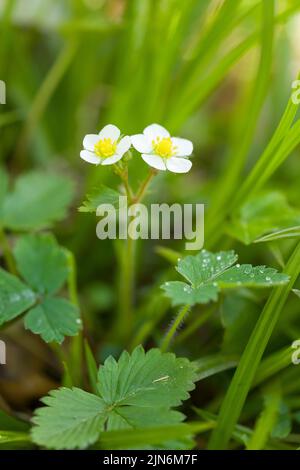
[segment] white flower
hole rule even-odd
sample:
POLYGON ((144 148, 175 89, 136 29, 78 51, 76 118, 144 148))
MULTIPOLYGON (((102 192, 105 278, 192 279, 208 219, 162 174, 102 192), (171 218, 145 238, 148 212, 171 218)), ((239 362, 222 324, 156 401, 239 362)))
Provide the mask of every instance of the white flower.
POLYGON ((97 165, 110 165, 115 163, 120 160, 129 149, 131 145, 131 140, 129 136, 126 136, 120 139, 120 131, 116 126, 109 124, 102 129, 99 134, 89 134, 84 137, 83 144, 84 149, 80 153, 80 157, 87 162, 97 165))
POLYGON ((157 124, 152 124, 145 128, 142 134, 138 134, 131 137, 131 141, 134 148, 140 152, 144 161, 149 165, 158 170, 168 170, 175 173, 186 173, 191 169, 192 165, 191 161, 186 157, 190 156, 193 151, 193 144, 189 140, 176 137, 171 137, 168 131, 163 127, 157 124))

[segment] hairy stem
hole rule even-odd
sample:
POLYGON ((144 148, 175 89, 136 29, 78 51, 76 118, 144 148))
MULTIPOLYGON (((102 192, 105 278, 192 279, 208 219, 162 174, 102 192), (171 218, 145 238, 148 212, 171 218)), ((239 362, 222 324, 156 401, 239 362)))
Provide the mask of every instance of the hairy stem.
POLYGON ((180 309, 172 324, 172 325, 166 335, 162 342, 160 349, 164 352, 168 350, 171 342, 175 335, 177 331, 177 330, 183 322, 190 309, 190 305, 186 305, 180 309))

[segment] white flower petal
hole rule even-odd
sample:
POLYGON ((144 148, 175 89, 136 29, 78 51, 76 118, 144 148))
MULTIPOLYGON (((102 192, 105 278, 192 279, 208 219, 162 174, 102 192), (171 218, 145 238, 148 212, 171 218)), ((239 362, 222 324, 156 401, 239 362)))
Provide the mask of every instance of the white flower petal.
POLYGON ((172 157, 168 159, 167 158, 166 163, 167 169, 172 172, 177 173, 186 173, 190 170, 192 166, 192 162, 188 159, 175 157, 172 157))
POLYGON ((193 150, 193 143, 189 140, 181 138, 173 137, 175 138, 171 138, 173 144, 176 148, 176 156, 181 157, 188 156, 192 154, 193 150))
POLYGON ((166 170, 166 166, 164 161, 160 156, 156 155, 142 154, 142 157, 145 162, 152 167, 158 170, 166 170))
POLYGON ((106 125, 100 132, 99 135, 99 139, 109 138, 114 142, 118 140, 120 136, 120 130, 115 125, 109 124, 110 125, 106 125))
POLYGON ((157 138, 158 137, 162 138, 169 137, 170 137, 170 135, 168 131, 162 126, 157 124, 153 124, 151 125, 150 125, 144 129, 144 134, 147 138, 151 142, 157 138))
POLYGON ((101 163, 101 158, 100 158, 95 154, 94 153, 87 150, 82 150, 80 153, 80 157, 84 160, 90 163, 95 164, 97 165, 101 163))
POLYGON ((131 141, 133 146, 138 152, 143 153, 149 153, 152 151, 152 147, 151 140, 148 138, 143 134, 139 134, 131 136, 131 141))
POLYGON ((116 153, 122 157, 129 149, 131 146, 131 140, 129 136, 124 136, 117 145, 117 148, 116 153))
POLYGON ((90 151, 94 151, 94 147, 95 145, 99 140, 99 135, 95 134, 89 134, 85 136, 83 142, 83 146, 85 149, 90 151))
POLYGON ((101 165, 110 165, 115 163, 121 159, 122 157, 122 155, 114 154, 116 155, 114 155, 110 157, 104 158, 101 163, 101 165))

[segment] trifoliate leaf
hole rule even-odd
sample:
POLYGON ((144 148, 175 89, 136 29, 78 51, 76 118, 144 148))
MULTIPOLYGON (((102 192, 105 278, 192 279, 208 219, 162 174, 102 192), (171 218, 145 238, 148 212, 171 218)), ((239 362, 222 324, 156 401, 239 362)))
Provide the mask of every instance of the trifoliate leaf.
POLYGON ((188 256, 180 260, 179 261, 176 270, 190 282, 195 287, 214 279, 217 276, 223 272, 237 261, 238 257, 233 251, 215 253, 211 253, 203 249, 200 253, 194 256, 188 256))
POLYGON ((213 253, 204 250, 194 256, 189 256, 179 260, 176 270, 190 282, 190 285, 182 282, 167 282, 161 286, 171 300, 173 305, 193 305, 197 303, 206 303, 211 300, 216 301, 218 292, 221 288, 254 287, 271 287, 287 283, 289 279, 287 275, 279 273, 274 269, 263 266, 241 265, 237 264, 232 266, 238 260, 237 256, 233 251, 213 253))
POLYGON ((267 287, 284 284, 289 281, 289 277, 285 274, 276 272, 277 270, 263 266, 258 266, 254 267, 251 265, 247 264, 245 265, 237 265, 229 269, 219 276, 217 280, 218 284, 221 288, 227 288, 240 286, 249 287, 267 287))
POLYGON ((80 206, 78 210, 81 212, 96 212, 99 205, 104 204, 110 204, 117 209, 119 206, 119 200, 120 194, 116 191, 108 187, 102 185, 96 190, 94 190, 91 194, 87 195, 87 200, 84 201, 82 206, 80 206))
POLYGON ((24 322, 25 328, 30 330, 36 334, 40 334, 44 341, 48 343, 53 341, 58 343, 62 343, 65 336, 75 336, 81 328, 81 320, 80 320, 78 308, 66 300, 61 298, 46 298, 42 303, 32 309, 26 314, 24 322))
POLYGON ((67 277, 68 273, 67 258, 64 249, 58 245, 54 237, 50 234, 41 234, 39 235, 28 235, 21 238, 17 243, 14 251, 19 272, 32 288, 42 294, 53 294, 61 288, 67 277))
POLYGON ((32 306, 36 301, 36 297, 33 291, 19 280, 18 278, 1 269, 0 270, 0 325, 15 318, 32 306))
POLYGON ((47 397, 42 400, 47 406, 38 410, 34 419, 35 426, 32 433, 33 439, 37 444, 56 449, 73 448, 83 448, 95 442, 104 428, 108 430, 139 428, 144 428, 181 422, 184 416, 171 408, 179 405, 190 396, 188 392, 194 388, 195 376, 195 366, 186 359, 179 359, 170 353, 163 353, 157 349, 153 349, 145 353, 142 347, 138 347, 130 354, 123 352, 118 362, 110 356, 99 370, 98 377, 98 389, 100 398, 77 389, 62 389, 53 392, 47 397))
POLYGON ((193 305, 198 303, 203 304, 213 301, 217 300, 219 290, 217 285, 210 284, 201 286, 194 288, 188 284, 183 282, 177 281, 170 281, 162 285, 162 289, 166 292, 167 296, 171 299, 173 306, 185 304, 186 305, 193 305))
POLYGON ((107 417, 107 410, 104 401, 99 397, 77 388, 70 389, 62 388, 50 392, 49 396, 42 399, 42 402, 48 406, 37 409, 33 421, 35 425, 32 430, 32 438, 35 443, 48 448, 57 449, 62 449, 85 448, 96 441, 100 433, 104 428, 104 423, 107 417))
POLYGON ((12 230, 21 230, 38 229, 51 226, 55 222, 64 218, 68 207, 73 197, 73 185, 70 179, 58 174, 51 174, 44 172, 32 172, 20 177, 17 181, 13 192, 7 195, 4 201, 3 208, 3 226, 12 230))

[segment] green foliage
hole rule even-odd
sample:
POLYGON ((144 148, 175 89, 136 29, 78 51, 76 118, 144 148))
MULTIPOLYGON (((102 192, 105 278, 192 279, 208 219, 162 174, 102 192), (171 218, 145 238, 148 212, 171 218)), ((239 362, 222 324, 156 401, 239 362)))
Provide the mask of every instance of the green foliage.
POLYGON ((300 211, 290 207, 285 197, 282 193, 273 191, 257 195, 247 200, 243 206, 239 209, 238 214, 233 218, 232 222, 228 225, 227 230, 230 235, 246 244, 260 241, 264 241, 265 236, 269 234, 275 233, 272 238, 276 239, 275 232, 281 232, 285 229, 300 225, 300 211))
POLYGON ((70 389, 64 388, 50 392, 49 396, 42 399, 42 402, 47 406, 37 410, 34 420, 35 425, 32 432, 32 439, 38 444, 48 448, 61 449, 84 448, 96 441, 101 431, 103 431, 107 415, 105 404, 101 398, 77 388, 70 389))
POLYGON ((34 292, 16 277, 1 269, 0 270, 0 325, 9 321, 17 317, 36 303, 36 296, 34 292))
POLYGON ((1 198, 0 193, 0 222, 2 226, 11 230, 23 230, 38 229, 52 226, 54 222, 58 221, 64 218, 68 207, 73 197, 73 185, 69 178, 64 176, 50 173, 33 171, 19 177, 12 192, 1 198))
POLYGON ((287 283, 289 279, 285 274, 278 273, 275 269, 262 266, 254 267, 248 264, 242 265, 238 264, 232 266, 238 259, 237 255, 232 251, 226 252, 221 252, 214 254, 202 249, 200 253, 194 256, 188 256, 179 260, 176 269, 189 283, 174 281, 167 282, 161 286, 166 294, 171 300, 173 305, 193 305, 198 303, 202 304, 217 300, 220 289, 247 287, 261 288, 262 287, 272 287, 278 285, 287 283))
POLYGON ((0 324, 8 322, 27 311, 24 320, 25 328, 41 336, 47 342, 62 342, 65 336, 75 336, 81 328, 81 321, 79 314, 78 307, 65 299, 54 296, 65 283, 68 273, 68 265, 67 254, 57 243, 54 237, 48 233, 40 235, 28 235, 21 237, 15 248, 15 253, 18 269, 27 285, 22 282, 15 276, 0 269, 0 298, 1 302, 0 315, 0 324))
POLYGON ((96 211, 99 205, 104 204, 111 204, 117 209, 119 205, 119 200, 120 194, 116 191, 111 188, 107 187, 101 184, 98 189, 93 191, 92 193, 87 195, 87 200, 82 203, 84 204, 78 208, 79 212, 88 212, 92 213, 96 211))
POLYGON ((65 448, 84 448, 95 442, 104 430, 113 430, 161 426, 173 423, 178 423, 183 419, 183 415, 171 408, 178 406, 190 396, 188 392, 195 388, 193 384, 196 378, 194 366, 186 359, 179 359, 169 353, 162 353, 157 349, 151 349, 146 354, 142 347, 137 347, 131 355, 124 351, 118 361, 110 356, 99 369, 98 376, 98 390, 99 396, 93 395, 77 388, 69 389, 64 388, 50 392, 50 395, 42 400, 46 406, 37 410, 34 419, 34 425, 32 435, 34 442, 45 447, 58 449, 65 448))
POLYGON ((34 289, 42 295, 47 295, 54 294, 60 289, 67 279, 68 273, 68 269, 67 258, 63 248, 59 246, 53 236, 49 234, 43 234, 38 236, 34 235, 30 235, 20 238, 16 245, 14 252, 19 272, 27 283, 31 285, 34 289))
POLYGON ((81 328, 81 321, 79 315, 78 308, 68 301, 61 298, 54 298, 50 297, 41 301, 41 303, 33 308, 26 314, 24 322, 25 328, 30 330, 36 334, 40 334, 40 335, 46 343, 53 342, 62 343, 66 335, 67 336, 75 336, 81 328))

